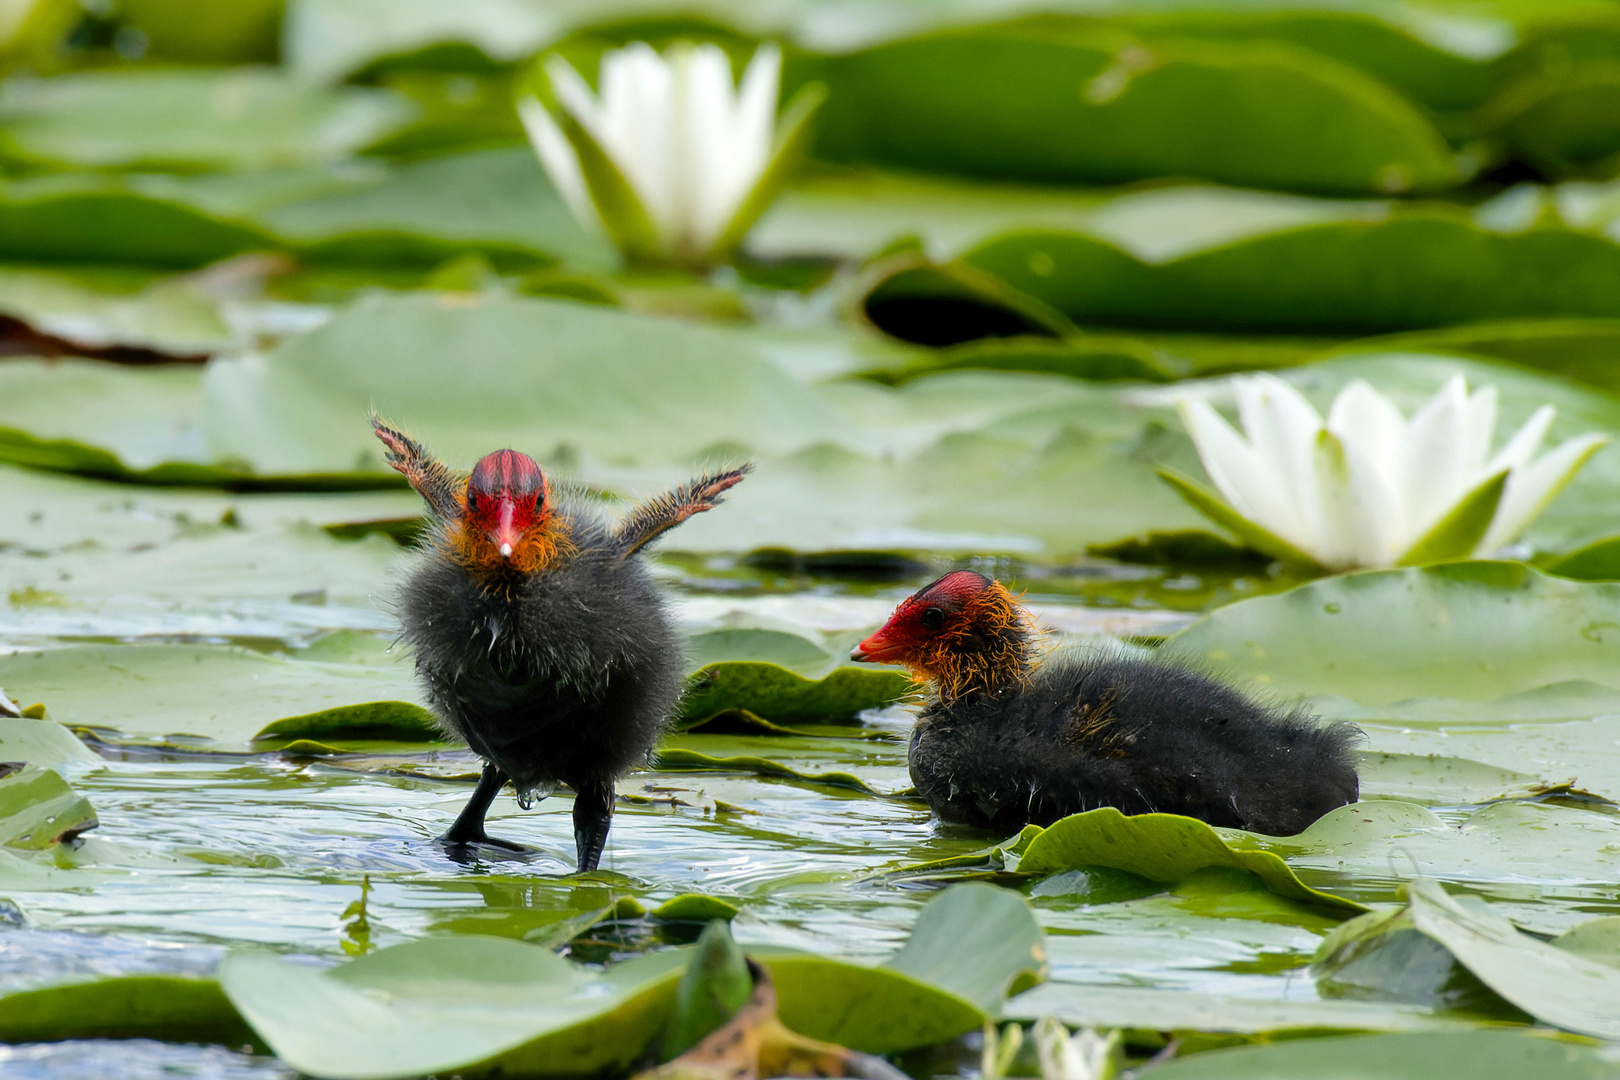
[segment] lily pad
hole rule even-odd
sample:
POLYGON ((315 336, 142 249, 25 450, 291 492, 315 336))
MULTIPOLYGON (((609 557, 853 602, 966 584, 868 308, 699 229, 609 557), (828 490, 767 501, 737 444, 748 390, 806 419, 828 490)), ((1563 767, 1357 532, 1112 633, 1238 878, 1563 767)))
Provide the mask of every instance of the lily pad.
POLYGON ((81 646, 0 657, 0 684, 26 697, 46 702, 54 719, 69 727, 111 728, 130 736, 169 737, 186 736, 221 749, 244 748, 270 721, 371 700, 407 700, 416 696, 411 669, 406 664, 382 665, 330 664, 283 659, 238 648, 174 645, 131 645, 127 646, 81 646))
POLYGON ((737 915, 741 909, 735 904, 721 898, 697 893, 685 893, 670 899, 652 910, 652 917, 669 920, 704 921, 719 919, 729 920, 737 915))
POLYGON ((0 763, 0 844, 27 851, 44 850, 57 844, 70 841, 81 833, 97 826, 98 821, 89 801, 79 794, 55 771, 35 765, 20 766, 17 762, 0 763))
POLYGON ((1049 180, 1110 182, 1165 175, 1195 175, 1238 184, 1333 192, 1429 191, 1453 186, 1463 177, 1442 137, 1415 107, 1380 83, 1319 55, 1273 42, 1203 42, 1184 39, 1146 40, 1112 28, 1075 26, 1050 35, 1016 27, 941 31, 829 59, 814 72, 832 90, 816 152, 831 159, 868 161, 925 170, 1049 180))
POLYGON ((390 740, 401 742, 435 741, 441 739, 443 734, 433 714, 419 705, 407 702, 380 701, 361 704, 340 706, 312 713, 281 719, 268 724, 251 738, 255 744, 272 744, 282 741, 340 739, 390 740))
POLYGON ((685 748, 665 747, 655 751, 650 759, 653 768, 663 772, 717 771, 791 780, 809 784, 855 789, 870 794, 880 794, 858 777, 848 772, 834 771, 816 773, 801 771, 769 759, 750 755, 716 756, 685 748))
POLYGON ((1424 1080, 1439 1075, 1466 1075, 1484 1080, 1517 1080, 1529 1076, 1557 1080, 1613 1077, 1620 1074, 1601 1048, 1530 1032, 1508 1031, 1404 1033, 1293 1040, 1270 1044, 1209 1051, 1169 1063, 1156 1070, 1166 1080, 1327 1080, 1424 1080))
POLYGON ((864 710, 884 707, 904 697, 913 687, 909 679, 899 672, 841 667, 818 680, 810 680, 774 664, 738 661, 709 664, 691 676, 681 707, 683 720, 700 722, 729 709, 741 709, 780 724, 848 721, 864 710))
POLYGON ((19 1043, 73 1039, 157 1039, 238 1046, 253 1042, 252 1034, 214 980, 174 976, 143 975, 118 977, 41 988, 0 995, 0 1042, 19 1043))
POLYGON ((1398 801, 1371 800, 1334 810, 1294 838, 1266 838, 1237 833, 1232 842, 1276 853, 1296 869, 1353 876, 1404 879, 1423 877, 1474 884, 1507 886, 1530 879, 1563 889, 1598 886, 1620 873, 1620 821, 1607 815, 1556 805, 1518 801, 1498 802, 1473 811, 1458 824, 1450 824, 1424 808, 1398 801))
POLYGON ((1361 904, 1305 886, 1286 863, 1272 853, 1232 848, 1214 829, 1197 819, 1167 814, 1124 815, 1114 808, 1105 807, 1061 819, 1031 840, 1018 865, 1018 873, 1043 876, 1094 866, 1122 870, 1158 882, 1179 882, 1209 867, 1231 867, 1255 875, 1275 894, 1342 913, 1354 913, 1366 910, 1361 904))
POLYGON ((1124 196, 1110 205, 1120 223, 1109 237, 1092 224, 1088 232, 1024 229, 989 239, 961 256, 966 264, 1062 312, 1072 320, 1231 330, 1378 332, 1490 319, 1610 315, 1620 295, 1620 248, 1611 239, 1548 225, 1508 234, 1489 231, 1452 207, 1426 203, 1395 211, 1364 203, 1360 213, 1341 213, 1338 220, 1244 220, 1253 195, 1194 188, 1153 191, 1124 196), (1154 249, 1148 226, 1137 221, 1179 218, 1233 221, 1241 232, 1172 233, 1173 249, 1154 249), (1527 266, 1542 267, 1530 283, 1520 273, 1527 266))
POLYGON ((328 89, 305 83, 270 68, 247 67, 232 69, 113 70, 7 81, 0 93, 0 155, 17 162, 100 168, 243 169, 290 165, 345 157, 408 122, 412 110, 408 101, 387 91, 349 87, 328 89))
POLYGON ((1506 919, 1476 905, 1463 906, 1433 881, 1416 881, 1407 886, 1410 914, 1414 928, 1444 945, 1465 966, 1499 994, 1543 1022, 1575 1032, 1601 1038, 1616 1038, 1620 1024, 1609 1004, 1620 995, 1620 968, 1599 963, 1573 952, 1557 948, 1520 932, 1506 919))
POLYGON ((1423 696, 1480 701, 1571 679, 1614 685, 1620 637, 1620 585, 1576 582, 1547 575, 1519 563, 1472 561, 1420 568, 1362 572, 1325 578, 1272 597, 1243 601, 1212 613, 1171 639, 1170 647, 1280 694, 1335 694, 1372 706, 1423 696))
POLYGON ((21 717, 0 716, 0 761, 19 762, 50 768, 66 765, 99 764, 98 756, 60 724, 48 719, 37 719, 26 715, 21 717))
POLYGON ((1045 978, 1047 958, 1043 933, 1027 903, 1016 893, 992 885, 968 883, 949 888, 924 907, 904 947, 884 965, 969 1000, 994 1017, 1004 999, 1045 978))

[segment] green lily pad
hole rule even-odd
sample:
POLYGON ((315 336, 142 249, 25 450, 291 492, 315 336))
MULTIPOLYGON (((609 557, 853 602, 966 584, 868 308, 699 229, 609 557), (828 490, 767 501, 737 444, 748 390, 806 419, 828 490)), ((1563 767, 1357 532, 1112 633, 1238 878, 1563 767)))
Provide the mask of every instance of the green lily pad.
POLYGON ((770 363, 764 343, 746 335, 557 300, 485 298, 452 304, 433 296, 376 297, 363 300, 333 321, 258 360, 218 362, 207 371, 208 434, 217 454, 250 460, 262 473, 301 472, 360 466, 383 470, 381 450, 366 424, 351 422, 371 404, 424 437, 437 454, 470 462, 487 451, 492 439, 510 438, 540 454, 662 464, 739 443, 757 450, 790 449, 839 435, 845 424, 770 363), (470 358, 449 381, 441 358, 449 352, 470 358), (537 356, 529 343, 544 340, 548 348, 537 356))
POLYGON ((885 707, 901 699, 913 688, 909 678, 896 671, 840 667, 818 680, 808 679, 775 664, 741 661, 729 661, 706 665, 691 677, 680 709, 685 722, 703 721, 729 709, 742 709, 776 723, 825 723, 851 720, 863 710, 885 707))
POLYGON ((1620 916, 1605 916, 1585 921, 1552 939, 1549 944, 1606 965, 1620 967, 1620 916))
POLYGON ((1047 959, 1044 936, 1027 903, 1016 893, 992 885, 967 883, 946 890, 924 907, 905 946, 884 965, 972 1002, 994 1017, 1007 997, 1045 979, 1047 959))
POLYGON ((1171 1062, 1156 1070, 1166 1080, 1344 1080, 1426 1080, 1437 1075, 1466 1075, 1484 1080, 1517 1080, 1529 1076, 1557 1080, 1613 1077, 1620 1074, 1601 1048, 1531 1032, 1509 1031, 1470 1031, 1356 1035, 1330 1039, 1304 1039, 1210 1051, 1171 1062))
POLYGON ((20 766, 15 762, 0 764, 0 844, 27 851, 43 850, 76 837, 81 833, 97 826, 98 821, 93 807, 55 771, 35 765, 20 766))
POLYGON ((409 664, 378 665, 330 664, 282 659, 237 648, 175 645, 132 645, 124 646, 81 646, 0 657, 0 684, 21 695, 46 702, 55 720, 70 727, 110 728, 131 736, 187 736, 220 749, 244 748, 272 720, 312 713, 366 701, 407 699, 417 696, 409 664))
POLYGON ((1123 870, 1157 882, 1179 882, 1209 867, 1231 867, 1255 875, 1275 894, 1338 912, 1354 913, 1366 910, 1361 904, 1305 886, 1284 861, 1268 852, 1232 848, 1212 827, 1197 819, 1167 814, 1124 815, 1114 808, 1106 807, 1063 818, 1031 840, 1018 865, 1018 873, 1043 876, 1094 866, 1123 870))
POLYGON ((1115 29, 1074 27, 1055 34, 1010 28, 941 31, 832 58, 814 72, 831 90, 817 153, 832 159, 868 161, 924 170, 1048 180, 1110 182, 1165 175, 1195 175, 1238 184, 1334 192, 1428 191, 1451 187, 1463 177, 1442 137, 1412 105, 1379 82, 1318 55, 1281 44, 1139 39, 1115 29))
MULTIPOLYGON (((1334 1000, 1272 1000, 1247 998, 1228 993, 1200 993, 1180 986, 1156 987, 1086 984, 1052 981, 1030 990, 1009 1002, 1004 1016, 1028 1023, 1050 1014, 1072 1026, 1115 1027, 1154 1032, 1164 1031, 1307 1036, 1320 1036, 1326 1033, 1463 1029, 1471 1040, 1478 1035, 1476 1023, 1435 1015, 1426 1008, 1409 1004, 1334 1000)), ((1310 1038, 1282 1044, 1340 1048, 1346 1039, 1310 1038)), ((1277 1077, 1295 1080, 1290 1062, 1277 1077)), ((1367 1080, 1380 1080, 1389 1073, 1373 1071, 1366 1074, 1367 1080)), ((1343 1068, 1343 1060, 1334 1049, 1333 1065, 1343 1068)), ((1207 1052, 1188 1059, 1193 1062, 1209 1059, 1207 1052)), ((1239 1069, 1234 1075, 1246 1078, 1256 1074, 1239 1069)), ((1426 1079, 1431 1073, 1418 1073, 1426 1079)))
POLYGON ((1550 574, 1562 577, 1590 581, 1620 581, 1620 537, 1606 537, 1592 542, 1565 554, 1550 558, 1540 563, 1540 568, 1550 574))
POLYGON ((853 774, 841 771, 815 772, 800 771, 766 758, 748 755, 716 756, 685 748, 664 747, 651 754, 650 763, 655 770, 667 772, 711 771, 738 773, 791 780, 811 784, 854 789, 870 794, 880 794, 853 774))
POLYGON ((19 762, 50 768, 71 764, 79 765, 100 763, 99 757, 59 723, 48 719, 36 719, 29 716, 18 717, 0 716, 0 761, 19 762))
POLYGON ((698 893, 685 893, 668 900, 653 909, 651 913, 655 918, 671 920, 702 921, 717 919, 731 920, 741 910, 737 905, 720 898, 698 893))
POLYGON ((1424 877, 1485 885, 1534 880, 1569 887, 1592 886, 1611 880, 1620 870, 1620 821, 1606 815, 1551 804, 1517 801, 1495 803, 1472 812, 1458 825, 1450 824, 1424 808, 1400 801, 1368 800, 1332 811, 1295 838, 1233 836, 1236 843, 1277 854, 1298 870, 1324 871, 1344 875, 1406 879, 1424 877))
POLYGON ((1518 931, 1508 920, 1477 905, 1462 905, 1434 881, 1416 881, 1407 886, 1411 923, 1419 931, 1444 945, 1462 964, 1503 997, 1545 1023, 1598 1038, 1616 1038, 1620 1024, 1609 1005, 1620 993, 1620 969, 1553 946, 1518 931))
POLYGON ((143 975, 107 978, 0 995, 0 1042, 13 1043, 75 1039, 119 1039, 142 1038, 239 1046, 253 1042, 253 1035, 214 980, 174 976, 143 975))
POLYGON ((303 1072, 346 1080, 410 1076, 455 1070, 469 1076, 499 1070, 508 1072, 585 1073, 612 1067, 623 1069, 636 1060, 663 1022, 684 955, 667 952, 628 962, 601 973, 575 966, 547 949, 505 939, 460 935, 421 939, 385 949, 326 972, 292 965, 264 952, 230 953, 220 967, 220 982, 233 1005, 285 1062, 303 1072))
POLYGON ((418 704, 395 701, 378 701, 361 704, 340 706, 312 713, 280 719, 265 726, 252 737, 254 744, 273 743, 284 740, 337 739, 391 740, 401 742, 439 741, 443 734, 433 714, 418 704))
POLYGON ((1325 578, 1272 597, 1243 601, 1211 613, 1170 640, 1174 649, 1279 694, 1334 694, 1374 707, 1421 696, 1480 701, 1571 679, 1614 685, 1620 637, 1620 585, 1577 582, 1547 575, 1518 563, 1473 561, 1419 568, 1355 573, 1325 578))
MULTIPOLYGON (((961 257, 967 265, 1055 308, 1078 323, 1093 321, 1232 330, 1378 332, 1490 319, 1610 315, 1620 294, 1620 246, 1603 237, 1551 225, 1507 234, 1489 231, 1452 207, 1426 203, 1395 211, 1365 203, 1359 212, 1331 206, 1272 221, 1248 214, 1256 195, 1186 187, 1126 195, 1109 205, 1117 225, 1092 221, 1086 232, 1028 228, 988 239, 961 257), (1187 219, 1210 221, 1207 239, 1184 229, 1160 247, 1148 222, 1187 219), (1518 274, 1525 266, 1543 267, 1530 284, 1518 274)), ((1284 205, 1291 196, 1270 196, 1284 205)))
POLYGON ((231 69, 113 70, 7 82, 0 92, 0 155, 17 162, 98 168, 243 169, 293 165, 345 157, 403 125, 410 118, 410 102, 386 91, 358 88, 324 89, 264 67, 231 69))
MULTIPOLYGON (((602 972, 570 963, 545 949, 501 938, 458 935, 408 941, 325 971, 287 963, 261 951, 231 952, 221 966, 220 982, 232 1003, 283 1061, 304 1072, 347 1080, 412 1076, 433 1072, 569 1075, 631 1064, 663 1027, 691 949, 670 950, 625 961, 602 972)), ((781 1020, 794 1031, 870 1053, 886 1053, 939 1043, 981 1026, 987 1015, 971 1001, 898 970, 864 967, 808 955, 762 952, 756 956, 770 969, 778 993, 781 1020)), ((945 905, 945 914, 918 921, 917 944, 903 955, 964 990, 989 994, 990 984, 1012 976, 1005 957, 1031 958, 1033 918, 1016 895, 1000 901, 972 893, 963 901, 946 892, 929 906, 945 905), (945 946, 929 939, 942 932, 979 957, 964 973, 935 968, 945 946), (961 904, 992 915, 986 922, 963 925, 961 904), (1022 923, 1001 908, 1010 903, 1024 910, 1022 923), (1010 942, 994 935, 998 931, 1013 931, 1010 942)))

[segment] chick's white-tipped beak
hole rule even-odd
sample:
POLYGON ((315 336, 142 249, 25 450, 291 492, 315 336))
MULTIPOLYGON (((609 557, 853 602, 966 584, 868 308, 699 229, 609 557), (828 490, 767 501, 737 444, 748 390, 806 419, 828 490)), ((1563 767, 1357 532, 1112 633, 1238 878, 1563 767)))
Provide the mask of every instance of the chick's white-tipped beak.
POLYGON ((504 557, 510 557, 512 551, 512 547, 510 543, 502 543, 499 548, 499 552, 504 557))

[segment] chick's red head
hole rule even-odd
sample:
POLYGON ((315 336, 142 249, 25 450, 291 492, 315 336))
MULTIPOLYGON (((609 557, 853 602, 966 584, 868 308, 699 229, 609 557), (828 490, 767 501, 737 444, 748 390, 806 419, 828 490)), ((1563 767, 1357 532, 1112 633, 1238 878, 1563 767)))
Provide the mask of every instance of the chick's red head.
POLYGON ((466 497, 468 522, 483 531, 502 557, 510 558, 525 534, 546 511, 547 485, 539 466, 533 459, 517 451, 507 449, 490 453, 476 464, 469 479, 466 497))
POLYGON ((852 651, 852 660, 907 664, 911 666, 960 637, 972 624, 981 601, 990 590, 998 587, 994 581, 974 571, 960 570, 943 576, 903 601, 885 624, 852 651))
POLYGON ((549 486, 540 468, 532 458, 513 450, 499 450, 481 459, 472 471, 466 487, 464 516, 450 535, 458 560, 479 572, 501 575, 509 571, 532 574, 572 549, 564 522, 551 512, 549 486))
POLYGON ((935 683, 943 697, 954 697, 975 689, 986 689, 1022 678, 1033 657, 1033 638, 1028 617, 1005 588, 994 580, 971 570, 959 570, 941 577, 901 603, 887 622, 852 651, 851 660, 903 664, 916 679, 935 683))

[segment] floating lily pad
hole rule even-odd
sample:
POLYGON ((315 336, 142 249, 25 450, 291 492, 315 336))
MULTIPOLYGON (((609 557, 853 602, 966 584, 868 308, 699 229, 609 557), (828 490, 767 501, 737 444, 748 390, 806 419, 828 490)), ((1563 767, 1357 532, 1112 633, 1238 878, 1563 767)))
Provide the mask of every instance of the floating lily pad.
POLYGON ((128 646, 82 646, 0 657, 0 684, 26 697, 46 702, 55 721, 73 727, 110 728, 130 736, 166 737, 187 736, 220 749, 244 748, 270 721, 365 701, 408 699, 416 695, 410 665, 325 664, 282 659, 237 648, 173 645, 132 645, 128 646))
POLYGON ((60 724, 48 719, 36 719, 29 716, 18 717, 0 716, 0 761, 25 763, 50 768, 71 764, 75 765, 94 764, 100 761, 96 754, 60 724))
POLYGON ((650 912, 655 918, 671 920, 705 921, 715 919, 731 920, 741 909, 735 904, 717 897, 696 893, 685 893, 662 903, 650 912))
POLYGON ((1113 182, 1162 175, 1196 175, 1238 184, 1334 192, 1426 191, 1454 186, 1463 176, 1440 134, 1411 104, 1375 80, 1316 54, 1272 42, 1244 43, 1141 39, 1113 28, 1076 26, 1051 35, 1016 28, 939 31, 830 59, 815 72, 832 90, 816 151, 832 159, 876 162, 924 170, 1048 180, 1113 182))
POLYGON ((1433 881, 1416 881, 1407 886, 1410 918, 1415 929, 1443 944, 1466 967, 1499 994, 1543 1022, 1575 1032, 1601 1038, 1616 1038, 1620 1025, 1610 1005, 1620 993, 1620 968, 1599 963, 1573 952, 1557 948, 1520 932, 1506 919, 1478 905, 1463 905, 1433 881))
POLYGON ((12 848, 28 851, 44 850, 60 843, 69 842, 83 832, 96 827, 98 823, 93 807, 55 771, 35 765, 8 762, 0 764, 0 843, 12 848))
POLYGON ((1425 204, 1390 213, 1371 206, 1345 220, 1281 222, 1257 229, 1238 212, 1242 235, 1174 236, 1176 248, 1155 258, 1137 237, 1136 215, 1230 217, 1254 197, 1203 189, 1173 189, 1128 195, 1115 202, 1122 224, 1114 238, 1072 231, 1026 229, 987 240, 964 255, 962 261, 1082 323, 1092 321, 1231 330, 1379 332, 1489 319, 1610 315, 1620 296, 1620 246, 1607 238, 1549 225, 1507 235, 1488 231, 1451 207, 1425 204), (1544 267, 1529 283, 1519 272, 1526 266, 1544 267), (1125 219, 1127 199, 1134 213, 1125 219))
POLYGON ((862 710, 884 707, 904 697, 913 687, 908 677, 893 670, 872 670, 842 667, 818 680, 810 680, 774 664, 732 661, 708 664, 691 677, 681 706, 683 723, 700 722, 727 710, 741 709, 777 723, 825 723, 851 720, 862 710))
POLYGON ((144 975, 107 978, 0 995, 0 1042, 15 1043, 72 1039, 156 1039, 240 1046, 254 1041, 251 1032, 213 979, 144 975))
POLYGON ((801 771, 763 757, 742 755, 719 757, 684 748, 666 747, 654 752, 650 760, 654 769, 667 772, 712 771, 738 773, 791 780, 812 784, 854 789, 871 794, 879 794, 862 780, 849 772, 833 771, 816 773, 801 771))
POLYGON ((1027 903, 1016 893, 991 885, 970 883, 950 888, 924 907, 905 946, 884 965, 959 995, 994 1016, 1007 997, 1045 979, 1047 958, 1043 933, 1027 903))
POLYGON ((1620 585, 1576 582, 1544 574, 1519 563, 1481 561, 1340 575, 1312 582, 1276 596, 1245 601, 1217 610, 1173 638, 1170 647, 1280 694, 1335 694, 1372 706, 1423 696, 1480 701, 1571 679, 1613 684, 1620 647, 1620 585))
POLYGON ((1179 882, 1209 867, 1228 867, 1252 873, 1277 895, 1336 911, 1352 913, 1366 910, 1359 903, 1306 887, 1283 860, 1267 852, 1232 848, 1214 829, 1197 819, 1167 814, 1124 815, 1114 808, 1106 807, 1063 818, 1031 840, 1018 865, 1018 873, 1043 876, 1094 866, 1123 870, 1157 882, 1179 882))
POLYGON ((421 706, 410 702, 378 701, 361 704, 340 706, 312 713, 281 719, 268 724, 251 738, 255 744, 277 743, 283 740, 336 739, 392 740, 402 742, 438 741, 443 734, 433 714, 421 706))
POLYGON ((1620 1075, 1601 1048, 1529 1032, 1507 1031, 1476 1031, 1360 1035, 1329 1039, 1305 1039, 1211 1051, 1172 1062, 1158 1070, 1165 1080, 1322 1080, 1329 1078, 1348 1080, 1426 1080, 1437 1075, 1466 1075, 1484 1080, 1518 1080, 1529 1075, 1554 1080, 1572 1080, 1620 1075))
POLYGON ((1403 801, 1370 800, 1332 811, 1295 838, 1233 837, 1236 843, 1273 852, 1299 870, 1325 871, 1340 875, 1405 879, 1425 877, 1457 882, 1506 884, 1531 879, 1564 887, 1595 886, 1620 874, 1620 820, 1590 811, 1541 803, 1514 801, 1496 803, 1471 812, 1458 826, 1448 823, 1426 809, 1403 801))
POLYGON ((19 162, 101 168, 243 169, 293 165, 345 157, 402 125, 410 116, 410 102, 386 91, 348 87, 328 90, 266 68, 233 69, 108 70, 38 79, 12 79, 0 91, 0 155, 19 162))

